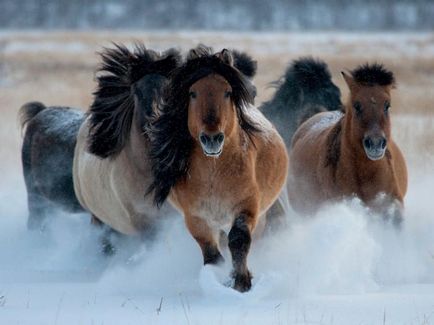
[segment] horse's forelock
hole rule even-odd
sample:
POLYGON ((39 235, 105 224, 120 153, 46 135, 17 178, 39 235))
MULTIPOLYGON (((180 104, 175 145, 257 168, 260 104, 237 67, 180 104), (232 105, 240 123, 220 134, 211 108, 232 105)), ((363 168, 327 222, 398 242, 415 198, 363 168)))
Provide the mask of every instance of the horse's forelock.
POLYGON ((395 86, 396 82, 394 75, 392 71, 386 69, 382 64, 376 63, 371 64, 367 63, 357 67, 357 68, 351 71, 351 74, 355 82, 362 85, 373 86, 371 85, 388 86, 395 86))

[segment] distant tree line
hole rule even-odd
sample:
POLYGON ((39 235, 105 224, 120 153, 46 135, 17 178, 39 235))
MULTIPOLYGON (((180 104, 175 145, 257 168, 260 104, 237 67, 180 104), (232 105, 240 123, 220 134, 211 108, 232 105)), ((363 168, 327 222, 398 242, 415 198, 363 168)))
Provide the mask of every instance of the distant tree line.
POLYGON ((294 0, 207 0, 199 1, 187 0, 72 0, 0 0, 0 28, 19 29, 39 28, 46 29, 92 29, 97 28, 126 29, 163 29, 172 30, 176 29, 243 30, 355 30, 361 31, 382 30, 432 30, 434 26, 434 1, 426 0, 393 0, 327 0, 323 1, 317 0, 298 1, 294 0))

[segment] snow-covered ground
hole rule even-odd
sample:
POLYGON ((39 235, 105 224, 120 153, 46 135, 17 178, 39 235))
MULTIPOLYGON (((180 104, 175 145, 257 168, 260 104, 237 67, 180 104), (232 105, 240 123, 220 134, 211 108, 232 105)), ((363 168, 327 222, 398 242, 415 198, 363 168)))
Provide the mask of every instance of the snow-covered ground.
POLYGON ((10 177, 2 184, 0 204, 0 324, 272 324, 434 324, 434 203, 432 199, 434 177, 432 173, 413 175, 406 203, 406 223, 399 233, 370 214, 355 200, 326 208, 315 218, 302 220, 290 212, 288 228, 254 243, 249 258, 249 264, 254 276, 254 285, 250 292, 241 294, 225 286, 229 272, 229 262, 220 267, 202 267, 200 250, 185 229, 181 216, 177 215, 167 218, 157 239, 152 243, 143 243, 135 239, 121 240, 118 254, 109 259, 99 254, 98 231, 89 225, 89 216, 56 214, 43 233, 29 232, 25 225, 27 215, 24 189, 20 186, 21 180, 10 177))
POLYGON ((0 79, 1 94, 0 145, 0 324, 297 324, 434 324, 434 148, 430 139, 434 133, 434 123, 429 94, 433 72, 430 62, 434 47, 433 34, 362 34, 328 33, 317 34, 225 33, 132 33, 57 34, 0 32, 0 53, 5 62, 0 79), (92 70, 97 57, 93 54, 108 38, 118 40, 129 39, 138 36, 160 49, 180 43, 183 49, 202 41, 217 46, 239 46, 258 56, 260 65, 258 89, 264 93, 266 84, 281 75, 289 59, 295 56, 313 54, 331 60, 336 81, 345 58, 345 65, 350 67, 367 59, 380 59, 398 69, 399 87, 395 96, 401 96, 397 104, 400 114, 394 117, 394 136, 402 146, 410 166, 410 185, 406 199, 405 224, 400 233, 370 214, 355 200, 326 208, 313 218, 301 219, 289 211, 287 228, 254 242, 249 258, 249 265, 255 279, 251 292, 241 294, 225 286, 230 269, 228 254, 226 264, 220 267, 203 267, 200 250, 185 228, 182 217, 177 215, 167 217, 158 236, 151 244, 136 239, 120 240, 118 253, 109 259, 99 253, 99 231, 89 225, 89 215, 55 214, 43 233, 30 232, 26 229, 27 207, 19 157, 20 136, 16 124, 16 109, 27 100, 36 99, 55 104, 67 104, 85 107, 90 101, 92 70))

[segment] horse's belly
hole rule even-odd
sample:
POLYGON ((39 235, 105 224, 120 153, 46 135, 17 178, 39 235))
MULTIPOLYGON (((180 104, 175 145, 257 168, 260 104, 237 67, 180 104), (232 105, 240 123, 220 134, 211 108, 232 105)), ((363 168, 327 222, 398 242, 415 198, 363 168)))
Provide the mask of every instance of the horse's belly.
POLYGON ((132 185, 143 184, 139 180, 130 186, 124 183, 125 179, 120 175, 118 163, 114 160, 108 159, 101 159, 87 152, 86 147, 86 138, 87 130, 86 126, 84 130, 80 130, 75 152, 73 169, 74 189, 77 197, 81 205, 101 221, 116 230, 124 234, 134 234, 139 232, 148 225, 154 216, 152 207, 144 199, 144 188, 139 190, 132 185))
POLYGON ((137 232, 132 223, 131 217, 111 188, 110 179, 101 175, 107 174, 107 170, 101 160, 96 158, 84 151, 76 158, 81 161, 75 164, 74 177, 74 185, 77 196, 80 202, 84 207, 101 221, 118 231, 125 234, 132 234, 137 232))

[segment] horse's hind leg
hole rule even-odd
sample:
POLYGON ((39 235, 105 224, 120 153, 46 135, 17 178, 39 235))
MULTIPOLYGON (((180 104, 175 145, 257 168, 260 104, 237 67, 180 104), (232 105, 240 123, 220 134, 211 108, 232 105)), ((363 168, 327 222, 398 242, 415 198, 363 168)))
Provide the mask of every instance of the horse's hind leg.
POLYGON ((49 208, 50 204, 43 196, 39 195, 35 189, 27 187, 28 195, 28 209, 29 213, 28 217, 27 224, 28 229, 35 230, 43 230, 44 226, 44 222, 46 219, 49 212, 49 208))
POLYGON ((48 214, 50 204, 48 200, 41 194, 36 185, 32 173, 32 167, 30 155, 31 155, 32 134, 27 134, 28 130, 24 139, 22 150, 22 157, 23 171, 26 188, 27 192, 28 208, 29 215, 28 216, 27 225, 28 229, 34 230, 37 229, 42 230, 43 228, 44 222, 48 214))
POLYGON ((249 225, 253 220, 248 214, 241 214, 236 218, 228 236, 228 245, 232 256, 233 270, 232 275, 234 279, 234 283, 233 288, 241 292, 248 291, 251 287, 251 281, 252 277, 247 267, 247 257, 251 243, 251 233, 249 225))
POLYGON ((96 227, 103 229, 103 232, 100 239, 101 249, 102 253, 107 256, 111 256, 115 254, 116 253, 116 249, 112 242, 111 238, 115 231, 111 228, 105 224, 98 218, 94 215, 92 213, 91 218, 91 224, 96 227))
POLYGON ((202 251, 204 262, 204 264, 217 264, 223 261, 223 257, 220 253, 215 239, 212 231, 208 225, 203 219, 197 217, 187 216, 185 218, 187 227, 192 235, 198 243, 202 251))

